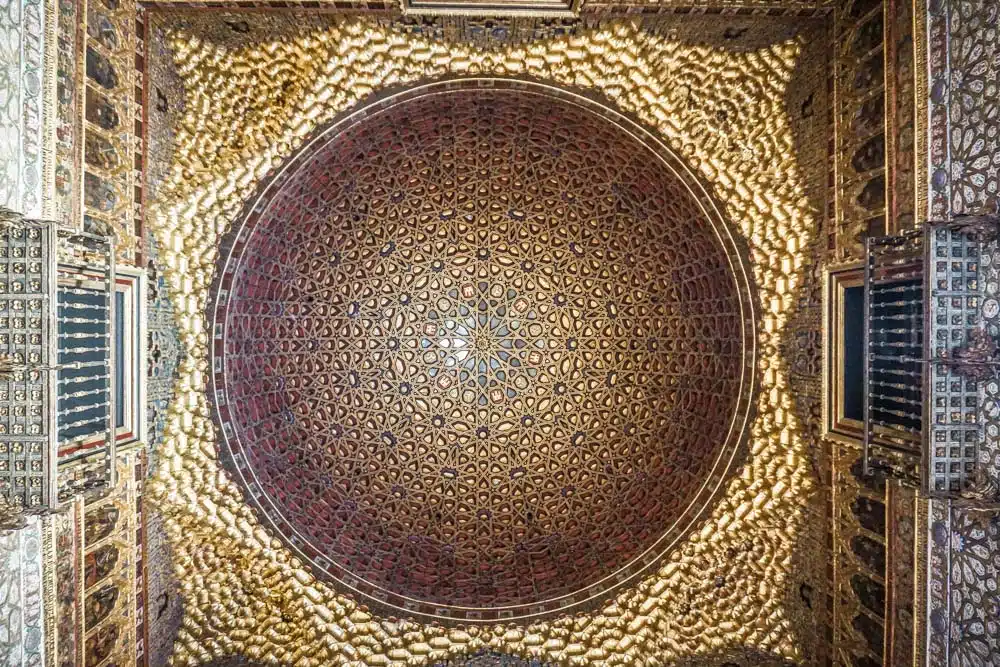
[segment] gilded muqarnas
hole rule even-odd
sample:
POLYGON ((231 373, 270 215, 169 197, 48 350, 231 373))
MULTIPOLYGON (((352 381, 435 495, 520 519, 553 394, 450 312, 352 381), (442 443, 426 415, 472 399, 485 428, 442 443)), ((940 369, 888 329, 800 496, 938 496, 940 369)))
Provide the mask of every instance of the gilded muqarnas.
MULTIPOLYGON (((576 36, 485 52, 469 46, 429 42, 355 19, 307 30, 257 46, 229 49, 182 30, 172 33, 175 61, 187 88, 186 113, 177 129, 173 167, 151 212, 186 351, 168 424, 153 496, 164 507, 187 608, 175 655, 178 664, 192 664, 230 653, 291 663, 329 664, 365 661, 422 664, 486 647, 576 664, 661 664, 748 647, 809 662, 819 642, 812 614, 793 606, 801 579, 823 590, 821 524, 807 445, 780 351, 808 260, 804 250, 818 230, 817 209, 805 183, 821 171, 826 139, 819 121, 807 130, 788 114, 789 85, 804 54, 802 39, 744 52, 650 36, 627 24, 586 31, 576 36), (701 531, 665 560, 660 571, 595 612, 528 626, 451 629, 376 617, 317 581, 257 524, 236 487, 218 467, 204 386, 208 338, 203 319, 219 240, 256 184, 319 124, 383 87, 463 72, 522 75, 559 84, 594 89, 656 129, 708 184, 749 243, 764 310, 760 335, 762 388, 749 459, 701 531), (809 160, 795 151, 813 151, 809 160)), ((816 84, 821 96, 825 83, 820 70, 816 84)))
POLYGON ((656 568, 660 557, 697 522, 745 451, 756 372, 756 311, 744 249, 695 178, 651 136, 605 105, 561 88, 509 78, 462 77, 413 86, 357 108, 325 127, 254 195, 224 241, 207 316, 214 334, 210 395, 220 437, 220 457, 270 531, 298 534, 325 558, 289 545, 319 578, 353 588, 380 613, 465 623, 527 622, 593 608, 656 568), (288 401, 264 415, 275 391, 287 392, 288 401), (287 464, 271 464, 274 446, 287 451, 287 464))

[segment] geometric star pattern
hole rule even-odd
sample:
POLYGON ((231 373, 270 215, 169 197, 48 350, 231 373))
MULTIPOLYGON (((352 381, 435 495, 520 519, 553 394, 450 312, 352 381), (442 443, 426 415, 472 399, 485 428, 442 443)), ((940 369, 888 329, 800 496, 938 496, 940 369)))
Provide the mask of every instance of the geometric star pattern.
POLYGON ((663 554, 704 508, 741 439, 747 402, 745 286, 732 266, 741 260, 675 167, 617 122, 556 96, 462 87, 389 104, 321 133, 267 186, 232 237, 217 289, 215 367, 223 457, 256 506, 315 571, 391 607, 473 621, 513 617, 565 607, 607 592, 663 554))

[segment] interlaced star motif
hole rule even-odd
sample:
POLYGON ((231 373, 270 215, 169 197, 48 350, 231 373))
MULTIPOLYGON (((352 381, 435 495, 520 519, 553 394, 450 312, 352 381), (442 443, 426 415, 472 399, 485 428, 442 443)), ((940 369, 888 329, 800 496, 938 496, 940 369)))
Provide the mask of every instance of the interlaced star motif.
POLYGON ((473 619, 502 616, 501 608, 571 605, 587 587, 610 588, 603 579, 634 566, 641 554, 688 526, 706 499, 704 484, 723 473, 741 431, 745 404, 746 288, 732 268, 739 259, 681 179, 647 146, 590 110, 557 98, 509 90, 466 89, 407 100, 326 133, 274 182, 245 221, 223 275, 219 309, 220 419, 239 474, 264 512, 320 571, 395 607, 419 603, 473 619))

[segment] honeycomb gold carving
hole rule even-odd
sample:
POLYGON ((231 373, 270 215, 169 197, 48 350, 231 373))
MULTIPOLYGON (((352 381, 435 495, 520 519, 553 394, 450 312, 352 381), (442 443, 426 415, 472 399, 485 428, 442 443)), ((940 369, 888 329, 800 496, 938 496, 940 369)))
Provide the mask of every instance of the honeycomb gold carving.
POLYGON ((485 623, 554 615, 601 597, 649 570, 700 515, 743 448, 753 400, 756 330, 748 267, 731 231, 682 165, 607 106, 549 85, 509 79, 466 77, 422 84, 356 108, 319 132, 246 207, 247 214, 227 237, 212 293, 212 384, 224 463, 276 533, 293 532, 324 558, 289 544, 314 572, 371 596, 372 606, 414 616, 485 623), (291 392, 280 406, 269 397, 277 390, 291 392), (391 144, 403 150, 359 149, 391 144))
POLYGON ((487 648, 569 664, 660 664, 747 648, 806 663, 814 651, 806 626, 814 615, 790 607, 790 592, 805 577, 815 589, 823 585, 822 560, 796 557, 799 541, 820 543, 807 526, 819 509, 806 432, 794 413, 794 394, 780 353, 807 265, 805 249, 818 231, 818 213, 806 189, 784 97, 804 49, 800 39, 746 52, 686 44, 620 24, 533 44, 485 50, 405 35, 363 20, 350 20, 243 48, 227 48, 178 29, 170 37, 178 73, 188 94, 175 135, 173 165, 149 210, 187 354, 182 362, 151 495, 164 513, 186 609, 174 656, 175 665, 192 665, 232 654, 290 664, 427 664, 487 648), (747 459, 701 527, 664 559, 657 572, 596 609, 541 623, 447 627, 377 616, 315 578, 261 526, 217 460, 206 386, 209 335, 204 318, 220 240, 258 183, 322 123, 385 87, 462 73, 522 77, 594 90, 657 131, 710 187, 730 221, 746 236, 761 302, 758 412, 747 459))

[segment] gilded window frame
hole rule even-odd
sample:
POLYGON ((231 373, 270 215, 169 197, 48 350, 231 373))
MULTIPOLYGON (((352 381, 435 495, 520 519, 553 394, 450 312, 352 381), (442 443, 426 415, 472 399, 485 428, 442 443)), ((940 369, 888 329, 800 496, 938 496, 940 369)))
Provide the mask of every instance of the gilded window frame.
POLYGON ((843 326, 845 290, 849 288, 864 286, 864 264, 853 263, 830 269, 825 272, 824 289, 824 407, 823 421, 825 435, 860 443, 863 439, 863 421, 850 418, 843 415, 844 395, 844 381, 845 335, 843 326))

